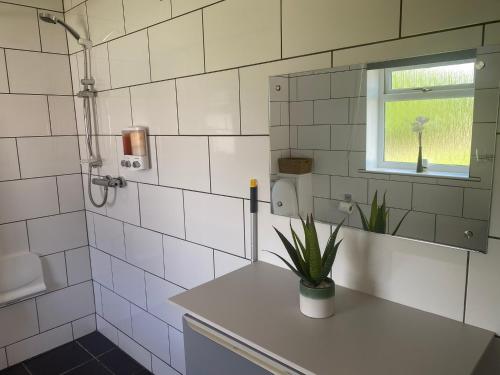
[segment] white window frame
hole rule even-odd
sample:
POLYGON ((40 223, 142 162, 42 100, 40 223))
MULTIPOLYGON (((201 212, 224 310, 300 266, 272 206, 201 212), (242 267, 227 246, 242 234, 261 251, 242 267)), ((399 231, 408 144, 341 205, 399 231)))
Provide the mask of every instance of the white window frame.
MULTIPOLYGON (((393 101, 415 100, 445 98, 474 97, 474 83, 468 84, 435 86, 428 88, 392 89, 392 72, 402 70, 407 70, 465 63, 474 62, 474 59, 468 59, 445 62, 415 65, 381 69, 376 70, 378 77, 378 82, 369 84, 369 90, 372 89, 372 99, 376 87, 377 103, 375 112, 372 105, 371 114, 376 114, 376 137, 375 154, 372 150, 371 162, 367 156, 367 170, 400 172, 410 174, 423 175, 416 172, 416 163, 385 161, 385 103, 393 101)), ((469 176, 469 166, 437 164, 430 164, 427 169, 426 173, 433 176, 440 175, 446 176, 468 178, 469 176)), ((375 75, 370 71, 372 79, 375 75)), ((370 106, 368 103, 368 112, 370 112, 370 106)), ((370 97, 370 91, 367 96, 370 97)))

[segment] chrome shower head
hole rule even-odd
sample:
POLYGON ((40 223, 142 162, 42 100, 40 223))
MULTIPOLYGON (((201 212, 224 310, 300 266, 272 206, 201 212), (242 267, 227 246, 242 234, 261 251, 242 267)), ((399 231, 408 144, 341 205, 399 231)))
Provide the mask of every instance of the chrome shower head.
POLYGON ((55 24, 59 24, 65 28, 76 40, 80 43, 81 39, 81 38, 77 31, 67 24, 64 21, 49 13, 40 13, 39 15, 39 19, 45 22, 55 24))

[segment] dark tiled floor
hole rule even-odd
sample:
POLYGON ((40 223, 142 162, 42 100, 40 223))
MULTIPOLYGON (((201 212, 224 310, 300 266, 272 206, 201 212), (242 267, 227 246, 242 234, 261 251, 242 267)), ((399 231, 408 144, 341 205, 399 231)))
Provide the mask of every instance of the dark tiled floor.
POLYGON ((57 375, 61 374, 70 375, 143 375, 151 373, 117 347, 100 333, 94 332, 75 341, 64 345, 19 364, 11 367, 0 372, 0 375, 57 375))

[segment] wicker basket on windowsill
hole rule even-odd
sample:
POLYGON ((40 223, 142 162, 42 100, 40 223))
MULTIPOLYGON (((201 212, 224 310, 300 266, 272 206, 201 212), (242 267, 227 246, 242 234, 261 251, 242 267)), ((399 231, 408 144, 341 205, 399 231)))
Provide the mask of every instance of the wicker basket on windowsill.
POLYGON ((311 173, 313 160, 310 158, 279 158, 278 160, 279 172, 289 174, 300 174, 311 173))

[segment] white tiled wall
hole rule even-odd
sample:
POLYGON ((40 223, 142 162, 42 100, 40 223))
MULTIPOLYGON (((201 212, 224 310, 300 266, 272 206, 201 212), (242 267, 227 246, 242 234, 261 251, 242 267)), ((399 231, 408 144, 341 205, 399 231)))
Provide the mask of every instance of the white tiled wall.
MULTIPOLYGON (((482 45, 483 27, 474 25, 500 18, 495 1, 483 0, 465 13, 438 11, 450 7, 450 0, 426 5, 426 14, 433 6, 438 14, 415 16, 424 10, 414 1, 386 1, 297 1, 192 0, 142 1, 140 7, 133 2, 88 0, 81 3, 67 0, 66 19, 81 32, 86 13, 95 44, 94 67, 97 83, 101 135, 119 135, 121 129, 133 124, 149 126, 152 170, 142 173, 127 172, 117 166, 121 150, 120 139, 100 138, 105 164, 100 173, 121 173, 129 180, 129 187, 116 191, 115 200, 101 210, 86 203, 91 260, 99 330, 155 373, 184 372, 181 310, 165 302, 170 296, 248 264, 249 245, 248 180, 257 177, 260 187, 259 248, 282 251, 271 225, 286 230, 289 220, 269 215, 269 148, 268 108, 269 76, 398 57, 470 48, 482 45)), ((435 245, 377 236, 369 248, 362 232, 345 230, 347 240, 334 273, 338 283, 459 320, 463 318, 467 263, 467 253, 435 245)), ((284 133, 283 149, 322 140, 326 148, 314 151, 320 159, 316 169, 331 172, 322 159, 336 159, 335 172, 344 184, 354 184, 362 202, 369 198, 368 184, 359 184, 356 167, 364 158, 364 138, 357 138, 355 151, 347 156, 342 130, 353 126, 353 134, 363 134, 364 115, 347 99, 356 89, 351 76, 358 72, 347 71, 337 75, 333 86, 326 80, 323 95, 317 96, 302 77, 295 78, 289 92, 299 101, 281 108, 272 125, 316 125, 316 139, 300 137, 296 126, 284 133), (327 135, 323 129, 333 123, 327 135)), ((405 181, 376 181, 395 191, 393 206, 405 208, 412 204, 405 181)), ((490 299, 475 296, 489 279, 469 283, 469 299, 485 311, 500 304, 493 292, 490 299)), ((422 229, 421 239, 434 237, 435 220, 417 215, 407 220, 422 229)), ((320 197, 339 196, 329 178, 323 178, 318 188, 320 197)), ((498 25, 488 23, 484 29, 484 43, 498 43, 498 25)), ((72 41, 69 45, 73 73, 81 71, 82 59, 72 41)), ((470 319, 474 324, 497 328, 499 320, 492 315, 486 319, 470 319)), ((49 127, 34 128, 28 114, 22 127, 48 136, 49 127)), ((480 110, 477 121, 496 122, 496 112, 480 110)), ((470 275, 481 274, 485 266, 472 257, 470 275)), ((496 104, 498 95, 487 87, 482 93, 496 104)), ((323 243, 331 229, 328 225, 318 225, 323 243)), ((441 200, 435 208, 449 213, 455 209, 441 200)), ((491 233, 500 233, 498 218, 493 214, 491 233)), ((79 134, 83 131, 78 99, 76 103, 79 134)), ((464 202, 478 199, 475 191, 467 191, 464 202)), ((467 217, 475 221, 474 207, 469 207, 467 217)), ((391 214, 395 221, 403 211, 395 208, 391 214)), ((261 253, 262 260, 276 262, 266 252, 261 253)), ((490 255, 477 255, 483 262, 494 269, 487 260, 490 255)), ((78 85, 78 77, 73 75, 74 90, 78 85)), ((288 92, 285 81, 282 92, 288 92)))
MULTIPOLYGON (((93 310, 90 301, 76 310, 63 306, 54 316, 43 315, 39 325, 34 304, 48 305, 47 301, 88 301, 88 251, 80 236, 88 234, 98 329, 154 373, 185 373, 181 310, 165 302, 168 297, 248 263, 248 178, 258 178, 260 187, 260 249, 281 250, 270 225, 287 230, 288 220, 268 215, 268 77, 275 74, 325 68, 393 57, 468 48, 482 44, 484 27, 473 25, 500 19, 497 2, 482 0, 463 13, 448 0, 429 2, 424 8, 415 1, 405 1, 400 15, 400 0, 304 1, 182 0, 136 2, 127 0, 64 0, 65 20, 96 44, 93 58, 99 109, 99 140, 105 164, 100 173, 125 174, 129 187, 117 191, 109 205, 97 211, 85 198, 86 222, 76 218, 82 207, 81 183, 77 169, 74 110, 66 96, 76 92, 83 61, 79 46, 69 39, 70 60, 66 56, 61 34, 48 24, 36 28, 36 9, 0 3, 25 15, 23 32, 12 33, 22 27, 0 16, 0 134, 5 145, 2 150, 18 167, 0 170, 0 253, 26 248, 30 236, 43 254, 54 285, 72 285, 30 301, 0 309, 0 330, 8 340, 0 343, 0 366, 16 363, 93 329, 93 310), (118 165, 121 143, 114 136, 130 124, 150 126, 153 169, 143 174, 125 173, 118 165), (47 145, 62 145, 66 158, 61 164, 52 162, 59 151, 47 145), (42 227, 53 228, 61 238, 43 238, 42 227), (57 227, 57 216, 69 214, 74 220, 57 227), (22 327, 10 323, 11 316, 25 314, 22 327), (63 253, 68 273, 67 281, 61 278, 63 253), (34 147, 39 148, 40 159, 33 156, 34 147), (56 139, 31 140, 38 136, 56 139), (82 226, 78 235, 75 223, 82 226)), ((345 234, 348 240, 333 276, 339 282, 392 300, 462 320, 467 263, 466 254, 438 246, 390 238, 377 239, 368 250, 359 231, 345 234)), ((499 298, 495 293, 495 239, 490 239, 491 254, 471 257, 466 320, 497 331, 499 298)), ((305 111, 289 108, 291 125, 346 124, 350 111, 343 92, 332 92, 333 99, 314 106, 312 101, 300 103, 305 111)), ((323 156, 337 158, 336 173, 345 176, 364 155, 361 149, 347 158, 340 145, 323 156)), ((22 0, 10 2, 62 12, 61 0, 22 0)), ((498 43, 498 24, 488 23, 484 29, 484 43, 498 43)), ((295 94, 310 101, 306 85, 298 78, 295 94)), ((83 134, 81 102, 75 98, 78 133, 83 134)), ((494 212, 490 233, 498 236, 499 217, 494 212)), ((318 226, 323 241, 332 228, 326 225, 318 226)), ((322 195, 330 195, 330 181, 323 180, 322 195)), ((495 122, 490 113, 481 111, 483 117, 476 120, 495 122)), ((279 123, 288 124, 288 110, 284 109, 279 123)), ((499 198, 497 185, 493 200, 496 208, 499 198)), ((297 142, 296 132, 292 132, 290 142, 297 142)), ((484 90, 496 102, 499 96, 484 90)), ((262 260, 274 261, 262 251, 262 260)), ((444 202, 441 209, 451 210, 444 202)))
MULTIPOLYGON (((8 253, 28 251, 40 254, 47 291, 38 297, 0 307, 0 369, 17 363, 67 342, 96 329, 94 301, 92 286, 80 164, 66 35, 62 28, 39 22, 37 18, 40 11, 63 11, 61 0, 20 0, 0 3, 0 133, 0 257, 8 253)), ((59 17, 63 17, 63 13, 54 13, 59 17)))

